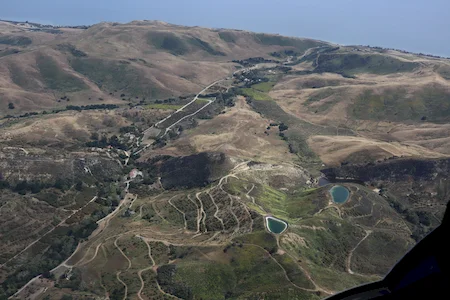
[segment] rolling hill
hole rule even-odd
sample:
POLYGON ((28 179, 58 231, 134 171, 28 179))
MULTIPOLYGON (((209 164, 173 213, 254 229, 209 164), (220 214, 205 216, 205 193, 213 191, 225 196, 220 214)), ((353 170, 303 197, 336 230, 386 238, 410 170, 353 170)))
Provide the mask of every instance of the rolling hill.
POLYGON ((108 23, 68 28, 57 28, 38 24, 1 21, 0 26, 0 245, 0 298, 27 299, 320 299, 359 284, 380 280, 412 246, 439 225, 450 197, 449 156, 450 63, 447 59, 373 47, 336 45, 320 41, 236 30, 178 26, 156 21, 136 21, 126 24, 108 23), (337 200, 334 189, 348 192, 346 199, 337 200), (278 231, 270 225, 276 221, 286 227, 278 231))
POLYGON ((158 22, 146 22, 142 21, 127 24, 103 23, 92 26, 87 29, 59 29, 55 32, 42 29, 32 31, 27 27, 0 21, 0 54, 2 62, 0 69, 0 95, 3 104, 0 111, 4 115, 16 112, 26 112, 48 110, 64 107, 67 103, 60 101, 62 97, 68 97, 73 105, 96 103, 102 101, 109 103, 122 103, 122 98, 126 98, 154 100, 194 93, 213 79, 223 78, 237 67, 231 60, 258 56, 267 57, 270 52, 285 49, 290 49, 300 53, 311 47, 326 45, 324 42, 231 30, 214 30, 202 28, 189 28, 158 22), (8 110, 7 103, 14 103, 15 111, 8 110))

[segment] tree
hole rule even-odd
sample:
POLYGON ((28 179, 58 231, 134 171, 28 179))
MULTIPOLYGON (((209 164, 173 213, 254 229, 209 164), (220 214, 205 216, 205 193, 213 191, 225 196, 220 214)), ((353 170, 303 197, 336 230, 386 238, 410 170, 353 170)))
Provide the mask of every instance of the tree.
POLYGON ((9 110, 10 109, 14 109, 15 108, 14 104, 10 102, 8 105, 9 110))
POLYGON ((96 132, 94 132, 92 133, 90 138, 92 139, 90 140, 98 140, 99 138, 99 134, 96 132))
POLYGON ((288 126, 286 124, 282 123, 279 125, 279 129, 280 133, 282 131, 284 131, 288 129, 288 126))
POLYGON ((77 191, 81 191, 83 187, 83 185, 82 181, 78 181, 75 186, 75 188, 77 191))

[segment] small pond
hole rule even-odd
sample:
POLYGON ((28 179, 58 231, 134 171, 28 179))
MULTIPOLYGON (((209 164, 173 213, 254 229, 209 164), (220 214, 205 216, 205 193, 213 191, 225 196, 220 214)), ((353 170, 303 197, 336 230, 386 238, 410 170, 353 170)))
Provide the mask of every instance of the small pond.
POLYGON ((283 232, 287 229, 288 225, 286 222, 276 218, 269 216, 270 217, 266 217, 266 224, 269 231, 276 234, 279 234, 283 232))
POLYGON ((335 203, 341 204, 347 201, 349 197, 350 193, 348 189, 344 187, 339 185, 335 185, 330 189, 330 193, 335 203))

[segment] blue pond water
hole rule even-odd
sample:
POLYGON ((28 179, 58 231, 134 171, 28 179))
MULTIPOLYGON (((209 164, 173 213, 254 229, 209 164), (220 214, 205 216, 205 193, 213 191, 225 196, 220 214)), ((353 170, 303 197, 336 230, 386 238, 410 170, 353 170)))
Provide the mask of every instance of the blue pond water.
POLYGON ((330 189, 330 193, 332 197, 334 202, 337 203, 341 204, 347 201, 349 197, 350 193, 348 189, 342 186, 338 185, 335 186, 334 186, 330 189))
POLYGON ((272 232, 272 233, 279 234, 285 231, 287 227, 287 223, 273 217, 268 217, 266 218, 268 230, 272 232))

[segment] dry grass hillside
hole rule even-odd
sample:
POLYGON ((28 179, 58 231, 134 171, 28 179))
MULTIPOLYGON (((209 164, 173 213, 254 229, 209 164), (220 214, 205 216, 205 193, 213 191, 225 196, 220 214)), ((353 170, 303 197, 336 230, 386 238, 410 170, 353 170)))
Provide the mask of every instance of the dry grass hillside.
POLYGON ((284 49, 294 50, 300 53, 309 48, 325 44, 317 41, 230 30, 215 30, 197 27, 186 27, 173 25, 161 22, 140 21, 127 24, 109 23, 101 23, 86 29, 75 28, 47 29, 30 28, 31 25, 0 22, 0 115, 63 108, 68 105, 83 105, 97 103, 123 103, 123 100, 138 99, 153 100, 194 93, 214 80, 228 76, 237 66, 232 60, 253 57, 268 57, 268 53, 284 49), (8 103, 14 104, 15 109, 8 109, 8 103), (70 98, 70 104, 65 101, 64 97, 70 98))
POLYGON ((352 136, 345 137, 316 135, 308 136, 308 144, 326 164, 335 165, 346 161, 361 162, 361 158, 367 162, 396 156, 433 157, 447 156, 449 147, 448 126, 450 111, 450 79, 448 72, 450 64, 448 60, 402 53, 390 50, 383 51, 361 47, 342 47, 337 50, 306 57, 304 61, 294 65, 294 71, 280 80, 273 88, 269 94, 283 110, 292 115, 317 126, 329 126, 352 132, 352 136), (303 69, 298 68, 303 64, 303 69))

